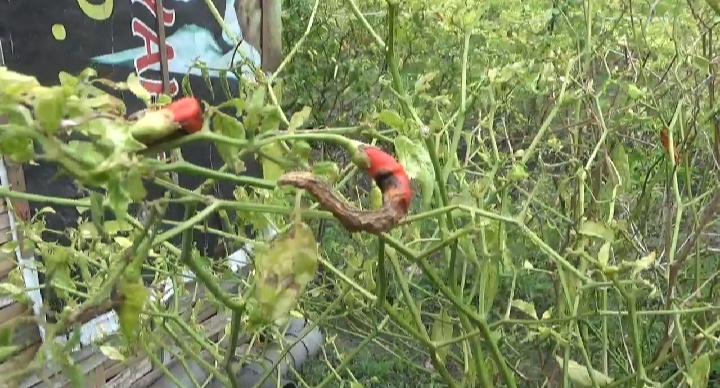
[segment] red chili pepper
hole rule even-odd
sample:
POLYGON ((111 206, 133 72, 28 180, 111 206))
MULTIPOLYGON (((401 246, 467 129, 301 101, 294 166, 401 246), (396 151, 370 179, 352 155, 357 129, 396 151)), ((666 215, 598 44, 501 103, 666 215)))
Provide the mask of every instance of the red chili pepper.
MULTIPOLYGON (((661 129, 660 134, 660 139, 665 149, 670 154, 669 137, 666 129, 661 129)), ((675 148, 674 151, 674 155, 675 163, 678 164, 680 163, 680 156, 677 148, 675 148)))
POLYGON ((406 214, 408 211, 413 194, 412 186, 406 172, 396 159, 384 151, 376 147, 370 146, 363 146, 362 149, 366 154, 370 161, 370 166, 368 169, 368 173, 383 193, 384 196, 389 196, 388 194, 396 193, 401 197, 400 204, 406 214))
POLYGON ((203 118, 202 107, 200 103, 196 98, 190 97, 185 97, 172 102, 162 109, 172 112, 174 118, 174 122, 178 124, 188 133, 194 133, 201 130, 203 126, 203 118))

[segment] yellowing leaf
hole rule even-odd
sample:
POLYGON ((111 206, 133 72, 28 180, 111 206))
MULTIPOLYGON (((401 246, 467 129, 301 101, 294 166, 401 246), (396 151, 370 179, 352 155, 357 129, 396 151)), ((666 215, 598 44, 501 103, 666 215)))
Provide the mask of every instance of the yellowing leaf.
POLYGON ((598 253, 598 260, 601 265, 603 267, 607 265, 609 261, 610 252, 611 244, 610 242, 605 242, 601 247, 598 253))
POLYGON ((127 338, 132 342, 136 340, 140 323, 140 314, 149 295, 149 291, 145 287, 142 281, 134 282, 129 282, 123 278, 120 278, 118 290, 123 297, 123 302, 118 311, 119 323, 122 331, 127 338))
POLYGON ((303 109, 293 115, 290 120, 288 130, 291 132, 299 128, 304 125, 304 124, 310 116, 311 112, 311 107, 305 106, 303 109))
POLYGON ((123 248, 127 248, 133 245, 132 241, 131 241, 127 238, 119 236, 115 236, 113 240, 119 245, 123 248))
POLYGON ((704 388, 708 387, 709 377, 711 366, 709 353, 704 353, 693 361, 689 369, 689 372, 685 373, 686 381, 691 388, 704 388))
POLYGON ((593 237, 599 238, 610 242, 614 241, 614 232, 610 229, 605 226, 601 223, 593 221, 584 221, 579 228, 578 233, 588 236, 593 237))
POLYGON ((621 182, 621 188, 626 190, 630 187, 631 179, 631 173, 629 165, 629 159, 627 154, 622 143, 618 142, 613 150, 612 159, 611 157, 614 166, 617 171, 618 176, 621 182))
POLYGON ((141 84, 139 76, 135 73, 131 72, 128 76, 126 83, 129 90, 137 97, 141 100, 146 103, 151 102, 152 94, 145 89, 141 84))
MULTIPOLYGON (((432 328, 431 335, 432 342, 438 343, 445 342, 453 338, 454 327, 446 310, 441 308, 441 312, 440 317, 435 318, 432 328)), ((436 350, 438 357, 444 365, 451 346, 445 346, 436 350)))
POLYGON ((262 324, 286 320, 296 302, 298 296, 309 282, 313 279, 318 265, 317 243, 311 228, 303 222, 296 224, 287 232, 275 238, 269 248, 264 251, 258 250, 256 254, 256 281, 253 295, 259 307, 252 312, 251 321, 262 324))
MULTIPOLYGON (((592 385, 591 374, 597 384, 601 386, 612 383, 614 379, 600 372, 593 369, 589 372, 586 367, 572 360, 568 360, 568 375, 570 380, 574 383, 584 387, 591 387, 592 385)), ((560 368, 562 368, 564 359, 555 355, 555 358, 558 363, 560 368)))
POLYGON ((519 299, 514 299, 511 303, 512 307, 516 308, 520 310, 537 320, 538 318, 535 308, 533 303, 524 301, 519 299))
POLYGON ((630 264, 633 267, 632 274, 633 277, 638 275, 642 271, 648 268, 653 264, 657 257, 656 251, 652 251, 652 252, 639 260, 636 261, 630 264))
POLYGON ((119 361, 123 361, 125 360, 125 356, 116 348, 108 345, 102 345, 104 346, 100 346, 100 351, 111 360, 119 361))

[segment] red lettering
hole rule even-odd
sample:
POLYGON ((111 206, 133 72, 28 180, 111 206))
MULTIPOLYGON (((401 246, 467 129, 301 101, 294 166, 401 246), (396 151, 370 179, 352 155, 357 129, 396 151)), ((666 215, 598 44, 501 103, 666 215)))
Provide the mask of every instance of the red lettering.
MULTIPOLYGON (((156 33, 144 23, 138 19, 134 18, 132 22, 132 29, 133 35, 139 37, 143 40, 145 48, 145 55, 135 59, 135 66, 138 74, 143 72, 144 70, 153 65, 160 62, 160 54, 159 50, 153 51, 153 48, 159 48, 159 40, 156 33)), ((168 60, 173 59, 175 53, 173 47, 166 44, 168 60)))
MULTIPOLYGON (((140 83, 146 90, 152 94, 157 95, 163 93, 163 88, 162 81, 158 80, 149 79, 140 75, 140 83)), ((178 94, 179 88, 178 83, 176 79, 170 79, 170 96, 173 97, 178 94)))
MULTIPOLYGON (((175 9, 168 9, 163 7, 163 22, 165 26, 170 26, 174 25, 175 19, 175 9)), ((139 3, 146 7, 151 13, 153 17, 157 18, 156 8, 156 4, 155 0, 131 0, 132 3, 139 3)))

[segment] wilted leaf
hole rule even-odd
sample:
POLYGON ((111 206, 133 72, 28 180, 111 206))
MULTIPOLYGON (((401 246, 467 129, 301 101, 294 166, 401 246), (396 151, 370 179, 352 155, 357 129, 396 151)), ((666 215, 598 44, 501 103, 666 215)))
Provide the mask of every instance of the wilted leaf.
POLYGON ((140 322, 140 314, 150 293, 141 281, 135 282, 130 282, 121 277, 118 290, 124 299, 118 311, 119 323, 122 331, 126 337, 132 341, 137 339, 140 322))
POLYGON ((305 106, 303 109, 293 115, 290 120, 288 131, 293 131, 299 128, 304 125, 304 124, 310 116, 312 110, 310 106, 305 106))
MULTIPOLYGON (((600 372, 593 369, 589 372, 586 367, 572 360, 568 360, 568 375, 570 380, 574 383, 584 387, 591 387, 592 385, 591 374, 597 384, 601 386, 605 384, 610 384, 613 380, 612 378, 600 372)), ((562 368, 564 359, 561 357, 555 356, 555 358, 558 363, 560 368, 562 368)))
POLYGON ((608 242, 614 241, 614 232, 610 229, 606 227, 602 224, 598 222, 592 221, 584 221, 580 227, 578 231, 580 234, 588 236, 602 239, 608 242))
MULTIPOLYGON (((431 331, 431 338, 434 343, 438 343, 445 342, 453 338, 454 327, 446 310, 441 308, 441 313, 439 317, 435 318, 431 331)), ((451 346, 444 346, 436 350, 439 360, 444 364, 451 346)))
POLYGON ((429 83, 435 78, 438 73, 437 71, 432 71, 419 77, 415 83, 414 87, 415 91, 415 95, 423 92, 429 88, 429 83))
POLYGON ((689 372, 686 372, 685 375, 688 385, 693 388, 704 388, 708 387, 711 365, 709 353, 704 353, 693 361, 689 369, 689 372))
POLYGON ((522 311, 528 315, 536 319, 538 319, 538 317, 533 303, 532 302, 528 302, 518 299, 514 299, 511 303, 512 307, 516 308, 522 311))
POLYGON ((304 289, 307 283, 313 279, 318 265, 318 258, 317 243, 311 228, 303 222, 295 224, 288 232, 275 238, 266 252, 258 251, 256 259, 256 285, 254 291, 254 296, 258 304, 258 309, 253 312, 253 322, 268 322, 281 321, 285 319, 295 304, 298 296, 304 289))
POLYGON ((132 71, 128 76, 126 83, 129 90, 137 97, 141 100, 146 103, 151 102, 152 94, 143 87, 137 74, 132 71))

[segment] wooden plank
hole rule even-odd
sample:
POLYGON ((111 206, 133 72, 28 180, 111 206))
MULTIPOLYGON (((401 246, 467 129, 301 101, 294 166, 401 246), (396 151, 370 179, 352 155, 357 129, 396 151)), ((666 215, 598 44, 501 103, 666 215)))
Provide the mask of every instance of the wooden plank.
POLYGON ((37 343, 21 351, 16 355, 8 360, 0 364, 0 386, 6 386, 7 382, 3 381, 3 377, 11 372, 28 365, 35 357, 42 343, 37 343))
POLYGON ((0 282, 7 281, 7 277, 10 273, 16 266, 16 262, 11 254, 0 252, 0 282))
POLYGON ((4 232, 6 235, 9 231, 10 233, 10 228, 11 224, 10 223, 10 219, 7 212, 6 212, 0 215, 0 231, 4 232))
MULTIPOLYGON (((4 229, 0 229, 0 245, 2 245, 10 241, 12 241, 12 231, 9 226, 8 227, 4 229)), ((8 220, 8 225, 9 223, 9 218, 8 220)))
POLYGON ((15 320, 16 317, 32 315, 32 311, 30 307, 21 303, 13 302, 8 306, 0 309, 0 327, 4 327, 3 325, 11 320, 15 320))
MULTIPOLYGON (((26 192, 26 183, 22 164, 16 163, 6 158, 4 158, 6 168, 11 191, 26 192)), ((30 210, 29 201, 22 199, 11 199, 10 201, 13 206, 15 213, 21 220, 26 221, 30 219, 30 210)), ((24 258, 28 257, 33 253, 24 247, 22 234, 18 234, 18 241, 20 244, 22 256, 24 258)))
POLYGON ((152 364, 149 358, 145 357, 141 361, 134 365, 130 366, 111 380, 105 384, 105 388, 122 388, 135 386, 135 382, 153 370, 152 364))
MULTIPOLYGON (((80 364, 97 353, 101 354, 96 346, 88 346, 77 351, 71 354, 74 364, 80 364)), ((45 378, 50 379, 54 378, 61 370, 55 363, 48 363, 48 367, 47 365, 40 374, 45 378)), ((22 383, 22 387, 34 387, 42 383, 41 377, 37 374, 30 377, 22 383)))
POLYGON ((103 364, 105 371, 105 379, 104 383, 113 378, 124 371, 129 365, 134 365, 142 361, 146 357, 138 355, 136 355, 127 359, 123 362, 118 361, 109 359, 103 364))

